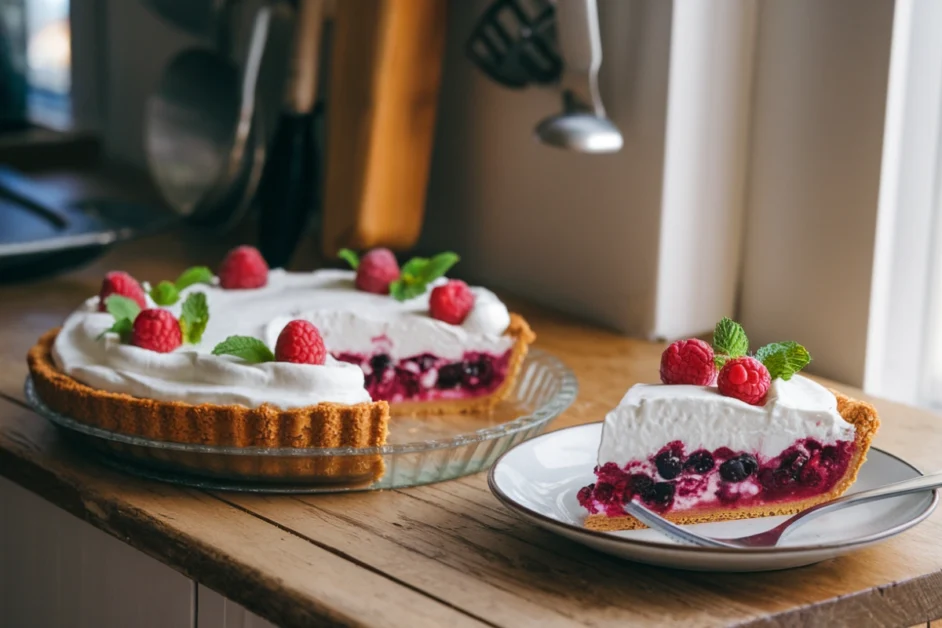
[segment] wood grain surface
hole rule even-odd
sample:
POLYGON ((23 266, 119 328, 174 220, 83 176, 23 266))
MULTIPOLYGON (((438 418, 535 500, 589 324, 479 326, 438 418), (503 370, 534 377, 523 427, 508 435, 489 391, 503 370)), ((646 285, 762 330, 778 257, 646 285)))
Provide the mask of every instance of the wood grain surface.
MULTIPOLYGON (((57 432, 23 405, 24 354, 43 330, 58 324, 83 299, 95 293, 104 270, 121 268, 150 281, 173 277, 190 263, 215 264, 229 244, 182 232, 150 239, 115 251, 86 268, 34 283, 0 287, 0 474, 274 622, 286 625, 307 625, 316 621, 347 625, 545 625, 756 625, 789 626, 851 624, 897 626, 921 625, 942 615, 942 515, 936 514, 916 528, 881 545, 809 567, 774 573, 748 574, 701 574, 637 565, 594 552, 521 521, 500 506, 487 490, 484 474, 413 489, 326 496, 257 496, 189 490, 121 476, 63 442, 57 432)), ((626 338, 514 302, 514 308, 527 316, 539 337, 536 345, 564 359, 580 380, 579 399, 552 428, 599 420, 633 382, 656 380, 661 345, 626 338)), ((884 424, 875 444, 928 470, 940 466, 942 423, 933 413, 875 399, 884 424)), ((867 398, 856 390, 837 386, 850 394, 867 398)))

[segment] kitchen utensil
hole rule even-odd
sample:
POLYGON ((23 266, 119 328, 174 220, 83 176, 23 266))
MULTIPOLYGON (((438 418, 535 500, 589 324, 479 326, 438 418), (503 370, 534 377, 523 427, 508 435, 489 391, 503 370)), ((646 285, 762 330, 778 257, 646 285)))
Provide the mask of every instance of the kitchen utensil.
POLYGON ((317 170, 314 123, 322 26, 324 18, 324 0, 300 0, 297 13, 298 24, 295 33, 293 55, 284 110, 279 119, 263 173, 258 202, 261 213, 259 224, 259 249, 271 267, 283 267, 288 263, 297 245, 315 203, 317 170))
POLYGON ((607 153, 619 151, 623 144, 623 138, 616 126, 606 117, 598 86, 598 72, 602 59, 602 53, 596 0, 556 0, 557 31, 564 64, 561 85, 563 96, 563 112, 540 122, 536 129, 536 135, 541 142, 553 146, 588 153, 607 153))
POLYGON ((327 257, 335 256, 340 248, 366 249, 382 245, 401 250, 412 246, 418 237, 422 223, 430 167, 445 40, 447 3, 440 0, 362 0, 337 2, 327 110, 327 163, 322 224, 323 253, 327 257))
POLYGON ((473 62, 492 79, 508 87, 521 88, 531 84, 548 84, 558 80, 562 69, 562 62, 555 46, 555 12, 553 4, 547 0, 496 0, 481 16, 466 45, 466 53, 473 62))
MULTIPOLYGON (((490 489, 503 505, 535 525, 602 552, 633 561, 682 569, 720 571, 760 571, 790 568, 826 560, 884 541, 913 527, 931 515, 939 502, 938 492, 930 490, 879 500, 819 516, 783 538, 777 547, 702 547, 679 543, 653 529, 613 532, 588 531, 583 525, 586 512, 579 504, 577 494, 581 488, 596 481, 594 472, 603 424, 593 423, 554 431, 525 442, 512 449, 494 464, 488 478, 490 489)), ((905 461, 872 447, 850 494, 922 476, 919 471, 905 461)), ((774 526, 788 518, 781 516, 698 524, 684 529, 715 538, 732 538, 752 535, 774 526)))
POLYGON ((625 505, 626 512, 636 517, 650 527, 680 542, 705 547, 741 548, 745 547, 764 548, 776 546, 784 535, 814 518, 835 511, 862 504, 942 487, 942 472, 934 473, 843 496, 809 508, 792 516, 777 526, 761 533, 735 538, 716 538, 697 534, 686 528, 672 523, 640 504, 633 502, 625 505))
POLYGON ((166 202, 176 211, 195 223, 210 224, 231 223, 234 219, 232 208, 223 204, 240 176, 251 175, 257 148, 253 141, 256 84, 269 32, 271 9, 264 5, 256 15, 242 72, 229 60, 212 51, 195 48, 186 50, 177 55, 166 68, 155 92, 148 101, 145 120, 145 143, 150 171, 166 202))
POLYGON ((16 281, 54 272, 89 261, 104 251, 108 245, 160 230, 173 222, 174 216, 148 207, 119 201, 90 199, 65 201, 47 193, 43 186, 6 167, 0 167, 0 282, 16 281))
POLYGON ((210 41, 226 54, 229 48, 228 36, 232 11, 232 6, 236 0, 142 0, 145 5, 157 15, 169 23, 196 37, 210 41))

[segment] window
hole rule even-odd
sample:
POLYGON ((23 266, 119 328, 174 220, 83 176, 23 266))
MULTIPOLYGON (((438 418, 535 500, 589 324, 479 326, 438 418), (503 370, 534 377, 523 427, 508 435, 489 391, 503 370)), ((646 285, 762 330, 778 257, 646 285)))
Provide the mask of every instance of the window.
POLYGON ((69 9, 69 0, 0 0, 0 118, 6 126, 18 127, 32 122, 56 128, 67 128, 71 122, 71 55, 69 9))

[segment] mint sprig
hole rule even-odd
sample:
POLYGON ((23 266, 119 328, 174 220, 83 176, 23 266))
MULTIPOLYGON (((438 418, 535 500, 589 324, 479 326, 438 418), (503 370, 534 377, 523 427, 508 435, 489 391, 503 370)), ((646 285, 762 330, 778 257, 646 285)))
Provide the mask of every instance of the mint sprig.
POLYGON ((150 290, 149 295, 158 306, 169 306, 178 302, 182 291, 190 286, 203 283, 208 284, 212 282, 213 276, 212 271, 206 266, 196 266, 187 269, 173 282, 166 280, 160 282, 150 290))
POLYGON ((184 289, 197 284, 210 284, 214 277, 212 272, 208 267, 202 266, 195 266, 187 269, 180 275, 174 283, 175 288, 179 291, 183 291, 184 289))
POLYGON ((344 260, 350 265, 353 270, 357 270, 360 262, 359 257, 357 253, 347 248, 343 248, 337 254, 339 258, 344 260))
POLYGON ((402 267, 399 279, 393 281, 390 285, 390 295, 398 301, 405 301, 420 296, 426 291, 429 284, 442 276, 456 263, 460 260, 459 256, 452 252, 446 252, 437 255, 432 258, 425 258, 417 257, 410 260, 402 267))
POLYGON ((741 357, 747 354, 749 345, 748 339, 742 326, 729 318, 725 317, 717 323, 714 330, 713 339, 714 360, 717 367, 722 368, 726 361, 732 358, 741 357))
POLYGON ((182 306, 179 322, 184 342, 191 344, 195 344, 199 343, 209 321, 209 311, 205 294, 201 292, 189 294, 182 306))
POLYGON ((801 370, 810 363, 811 357, 806 348, 794 341, 785 341, 787 342, 774 343, 763 346, 756 353, 755 357, 766 366, 772 379, 780 378, 784 380, 790 380, 793 375, 801 370))
POLYGON ((260 340, 253 337, 241 336, 230 336, 220 343, 216 345, 212 351, 212 355, 233 355, 253 364, 274 361, 275 357, 271 350, 260 340))
POLYGON ((99 339, 108 333, 116 333, 124 344, 129 341, 133 327, 133 323, 137 316, 141 310, 137 302, 132 299, 116 294, 112 294, 105 299, 106 310, 114 317, 115 321, 111 327, 103 332, 98 337, 99 339))

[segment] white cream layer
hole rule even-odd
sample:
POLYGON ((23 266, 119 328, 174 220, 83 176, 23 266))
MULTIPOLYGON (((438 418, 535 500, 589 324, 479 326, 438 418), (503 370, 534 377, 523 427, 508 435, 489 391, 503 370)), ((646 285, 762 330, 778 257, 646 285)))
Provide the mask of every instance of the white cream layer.
MULTIPOLYGON (((205 292, 211 316, 200 345, 185 345, 170 354, 162 354, 123 344, 112 333, 99 340, 98 336, 112 325, 112 316, 97 311, 98 297, 90 298, 66 320, 52 350, 56 366, 75 379, 99 389, 159 400, 193 403, 238 404, 253 407, 266 403, 285 409, 308 406, 321 402, 354 403, 369 401, 360 367, 328 358, 327 364, 320 366, 272 362, 252 365, 231 356, 211 356, 212 347, 232 334, 259 337, 273 349, 279 333, 290 319, 308 319, 319 327, 329 351, 371 354, 382 349, 396 359, 427 352, 457 361, 468 350, 502 353, 511 347, 513 340, 502 335, 510 321, 506 307, 489 291, 475 287, 476 306, 462 326, 451 325, 428 317, 428 294, 401 304, 387 296, 355 291, 352 271, 323 270, 310 273, 289 273, 279 269, 270 271, 268 285, 258 290, 224 290, 216 286, 197 285, 184 292, 205 292)), ((179 304, 168 309, 179 315, 179 304)))
POLYGON ((630 462, 647 460, 668 443, 677 440, 683 442, 688 453, 701 449, 713 450, 725 446, 737 452, 754 452, 765 458, 775 457, 799 439, 812 438, 825 445, 854 439, 855 429, 837 413, 835 396, 822 386, 805 377, 795 376, 789 382, 777 378, 771 385, 764 406, 753 406, 734 398, 721 395, 716 387, 685 385, 636 385, 630 388, 618 406, 606 415, 598 457, 599 463, 614 462, 621 466, 630 462))

